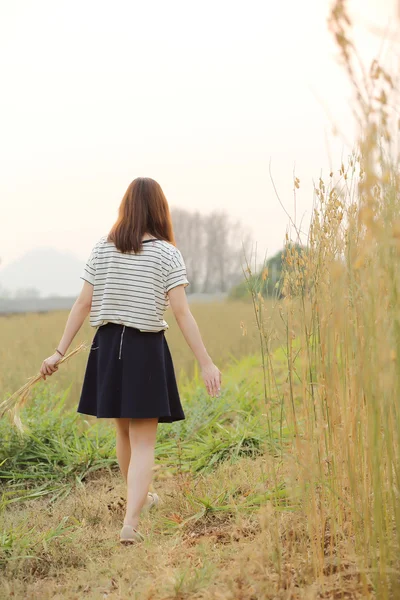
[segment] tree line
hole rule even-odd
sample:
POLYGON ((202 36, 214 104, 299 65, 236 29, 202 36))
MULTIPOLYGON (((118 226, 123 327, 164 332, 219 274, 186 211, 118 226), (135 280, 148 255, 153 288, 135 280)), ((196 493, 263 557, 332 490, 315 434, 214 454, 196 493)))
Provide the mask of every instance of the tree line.
MULTIPOLYGON (((224 211, 213 211, 208 214, 203 214, 198 211, 193 212, 182 208, 171 208, 171 213, 177 246, 181 251, 185 261, 188 279, 190 283, 186 293, 228 293, 232 288, 243 280, 243 272, 244 256, 249 256, 251 244, 251 236, 249 232, 239 221, 235 221, 224 211)), ((0 283, 0 298, 6 299, 21 298, 37 298, 41 296, 40 290, 31 287, 12 291, 5 289, 0 283)))
POLYGON ((243 272, 244 256, 249 256, 251 245, 251 236, 248 230, 238 221, 233 221, 225 211, 213 211, 208 214, 203 214, 198 211, 193 212, 180 208, 173 208, 171 212, 177 246, 181 251, 184 258, 190 283, 187 293, 226 293, 234 286, 243 280, 243 272))

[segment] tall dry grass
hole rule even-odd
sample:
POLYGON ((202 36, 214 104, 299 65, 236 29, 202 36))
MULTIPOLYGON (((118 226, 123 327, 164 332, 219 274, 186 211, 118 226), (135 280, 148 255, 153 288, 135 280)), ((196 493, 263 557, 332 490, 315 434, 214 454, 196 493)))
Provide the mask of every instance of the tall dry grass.
POLYGON ((301 242, 296 225, 287 239, 287 253, 283 283, 284 300, 281 305, 281 315, 286 331, 283 348, 287 371, 286 384, 280 393, 274 385, 275 371, 270 348, 275 328, 268 322, 263 299, 256 289, 252 290, 263 355, 266 407, 281 403, 282 420, 296 431, 292 449, 292 486, 300 486, 302 507, 306 517, 310 555, 315 576, 320 577, 335 573, 342 579, 345 591, 350 561, 356 563, 366 598, 373 590, 379 598, 400 598, 400 302, 400 176, 397 137, 399 125, 393 79, 376 60, 365 73, 351 39, 351 24, 344 1, 339 0, 332 9, 330 26, 355 93, 354 113, 360 126, 358 147, 344 165, 326 181, 320 179, 315 191, 316 199, 306 252, 299 253, 292 242, 301 242), (346 553, 342 551, 342 541, 346 541, 346 553))

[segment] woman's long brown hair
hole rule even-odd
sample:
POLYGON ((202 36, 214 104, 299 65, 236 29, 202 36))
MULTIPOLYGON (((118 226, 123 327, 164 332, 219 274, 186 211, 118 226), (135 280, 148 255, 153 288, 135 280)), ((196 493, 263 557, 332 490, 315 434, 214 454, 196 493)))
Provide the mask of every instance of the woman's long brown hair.
POLYGON ((147 233, 156 238, 164 240, 176 245, 168 202, 159 184, 153 179, 139 177, 132 181, 126 191, 119 208, 119 216, 108 236, 108 241, 112 241, 120 252, 139 252, 142 248, 142 236, 147 233))

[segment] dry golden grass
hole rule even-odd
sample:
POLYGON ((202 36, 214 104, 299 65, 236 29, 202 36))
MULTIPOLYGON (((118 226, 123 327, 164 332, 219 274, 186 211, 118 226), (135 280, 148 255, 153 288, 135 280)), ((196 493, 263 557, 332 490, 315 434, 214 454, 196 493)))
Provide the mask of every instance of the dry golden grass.
MULTIPOLYGON (((312 560, 308 527, 301 513, 278 511, 270 504, 254 512, 240 511, 241 500, 252 492, 273 486, 271 459, 266 456, 255 461, 244 459, 233 465, 223 464, 211 475, 195 479, 189 477, 173 479, 156 477, 155 488, 162 498, 159 510, 144 517, 141 527, 147 538, 144 544, 122 548, 117 540, 122 517, 123 486, 119 476, 103 474, 76 491, 63 502, 50 507, 46 502, 38 501, 9 513, 7 518, 13 522, 13 526, 35 527, 35 535, 56 527, 65 517, 72 529, 68 534, 43 545, 39 557, 29 561, 10 561, 0 583, 0 597, 36 600, 59 599, 72 600, 109 598, 151 600, 172 599, 235 600, 347 598, 365 598, 371 589, 368 578, 362 578, 352 555, 352 543, 343 536, 338 542, 338 556, 324 555, 324 577, 316 576, 312 560), (219 498, 222 489, 228 493, 230 503, 237 503, 237 509, 229 512, 212 512, 179 525, 200 510, 190 497, 219 498)), ((284 465, 281 471, 281 478, 290 478, 284 465)))
MULTIPOLYGON (((155 471, 154 487, 163 499, 159 511, 143 517, 141 528, 147 539, 143 545, 122 548, 118 541, 124 506, 124 487, 119 475, 104 470, 90 476, 62 501, 49 502, 48 497, 19 504, 10 504, 0 512, 4 562, 1 566, 0 597, 32 600, 61 599, 70 600, 110 598, 148 600, 174 599, 237 600, 341 598, 344 589, 346 598, 353 599, 372 596, 368 573, 362 574, 354 548, 354 538, 343 529, 340 535, 330 529, 330 514, 326 515, 323 537, 315 536, 308 512, 301 507, 299 494, 298 457, 293 451, 282 454, 268 453, 259 458, 223 462, 210 474, 182 473, 163 468, 155 471), (262 507, 245 508, 249 497, 261 498, 262 507), (315 546, 322 540, 320 563, 315 565, 315 546), (273 491, 278 488, 285 492, 281 496, 273 491)), ((246 359, 232 367, 229 376, 229 397, 238 407, 252 405, 254 413, 263 412, 261 362, 253 366, 256 386, 251 386, 251 398, 245 401, 243 397, 248 394, 252 362, 246 359)), ((274 370, 279 387, 273 398, 276 407, 281 393, 287 394, 285 354, 280 351, 274 353, 274 370)), ((269 313, 265 323, 273 326, 269 313)), ((316 513, 316 523, 320 525, 320 515, 316 513)), ((296 384, 296 395, 301 391, 296 384)))
MULTIPOLYGON (((44 358, 52 354, 61 337, 68 313, 61 311, 42 314, 29 314, 0 317, 0 362, 2 366, 0 374, 0 399, 14 392, 38 371, 44 358)), ((199 325, 206 347, 216 363, 221 368, 232 360, 256 352, 259 344, 251 303, 246 302, 217 302, 215 303, 198 303, 191 305, 191 310, 199 325), (247 334, 243 336, 242 321, 246 326, 247 334)), ((56 392, 70 387, 70 402, 76 402, 79 397, 87 356, 84 351, 48 380, 56 392)), ((177 376, 183 371, 190 377, 193 375, 195 360, 187 346, 170 310, 166 314, 166 319, 170 326, 166 336, 173 358, 177 376)), ((85 342, 90 344, 96 331, 86 322, 74 341, 73 346, 85 342)))

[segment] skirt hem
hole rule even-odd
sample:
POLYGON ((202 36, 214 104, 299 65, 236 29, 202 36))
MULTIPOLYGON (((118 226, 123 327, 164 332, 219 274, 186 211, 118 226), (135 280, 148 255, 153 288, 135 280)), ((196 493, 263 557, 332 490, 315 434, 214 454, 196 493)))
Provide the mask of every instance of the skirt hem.
POLYGON ((77 413, 83 415, 96 417, 98 419, 114 419, 118 418, 141 419, 156 419, 157 417, 159 423, 171 423, 183 420, 185 420, 185 416, 174 417, 166 416, 140 416, 134 415, 136 416, 124 415, 99 415, 92 413, 82 411, 78 410, 77 413))

